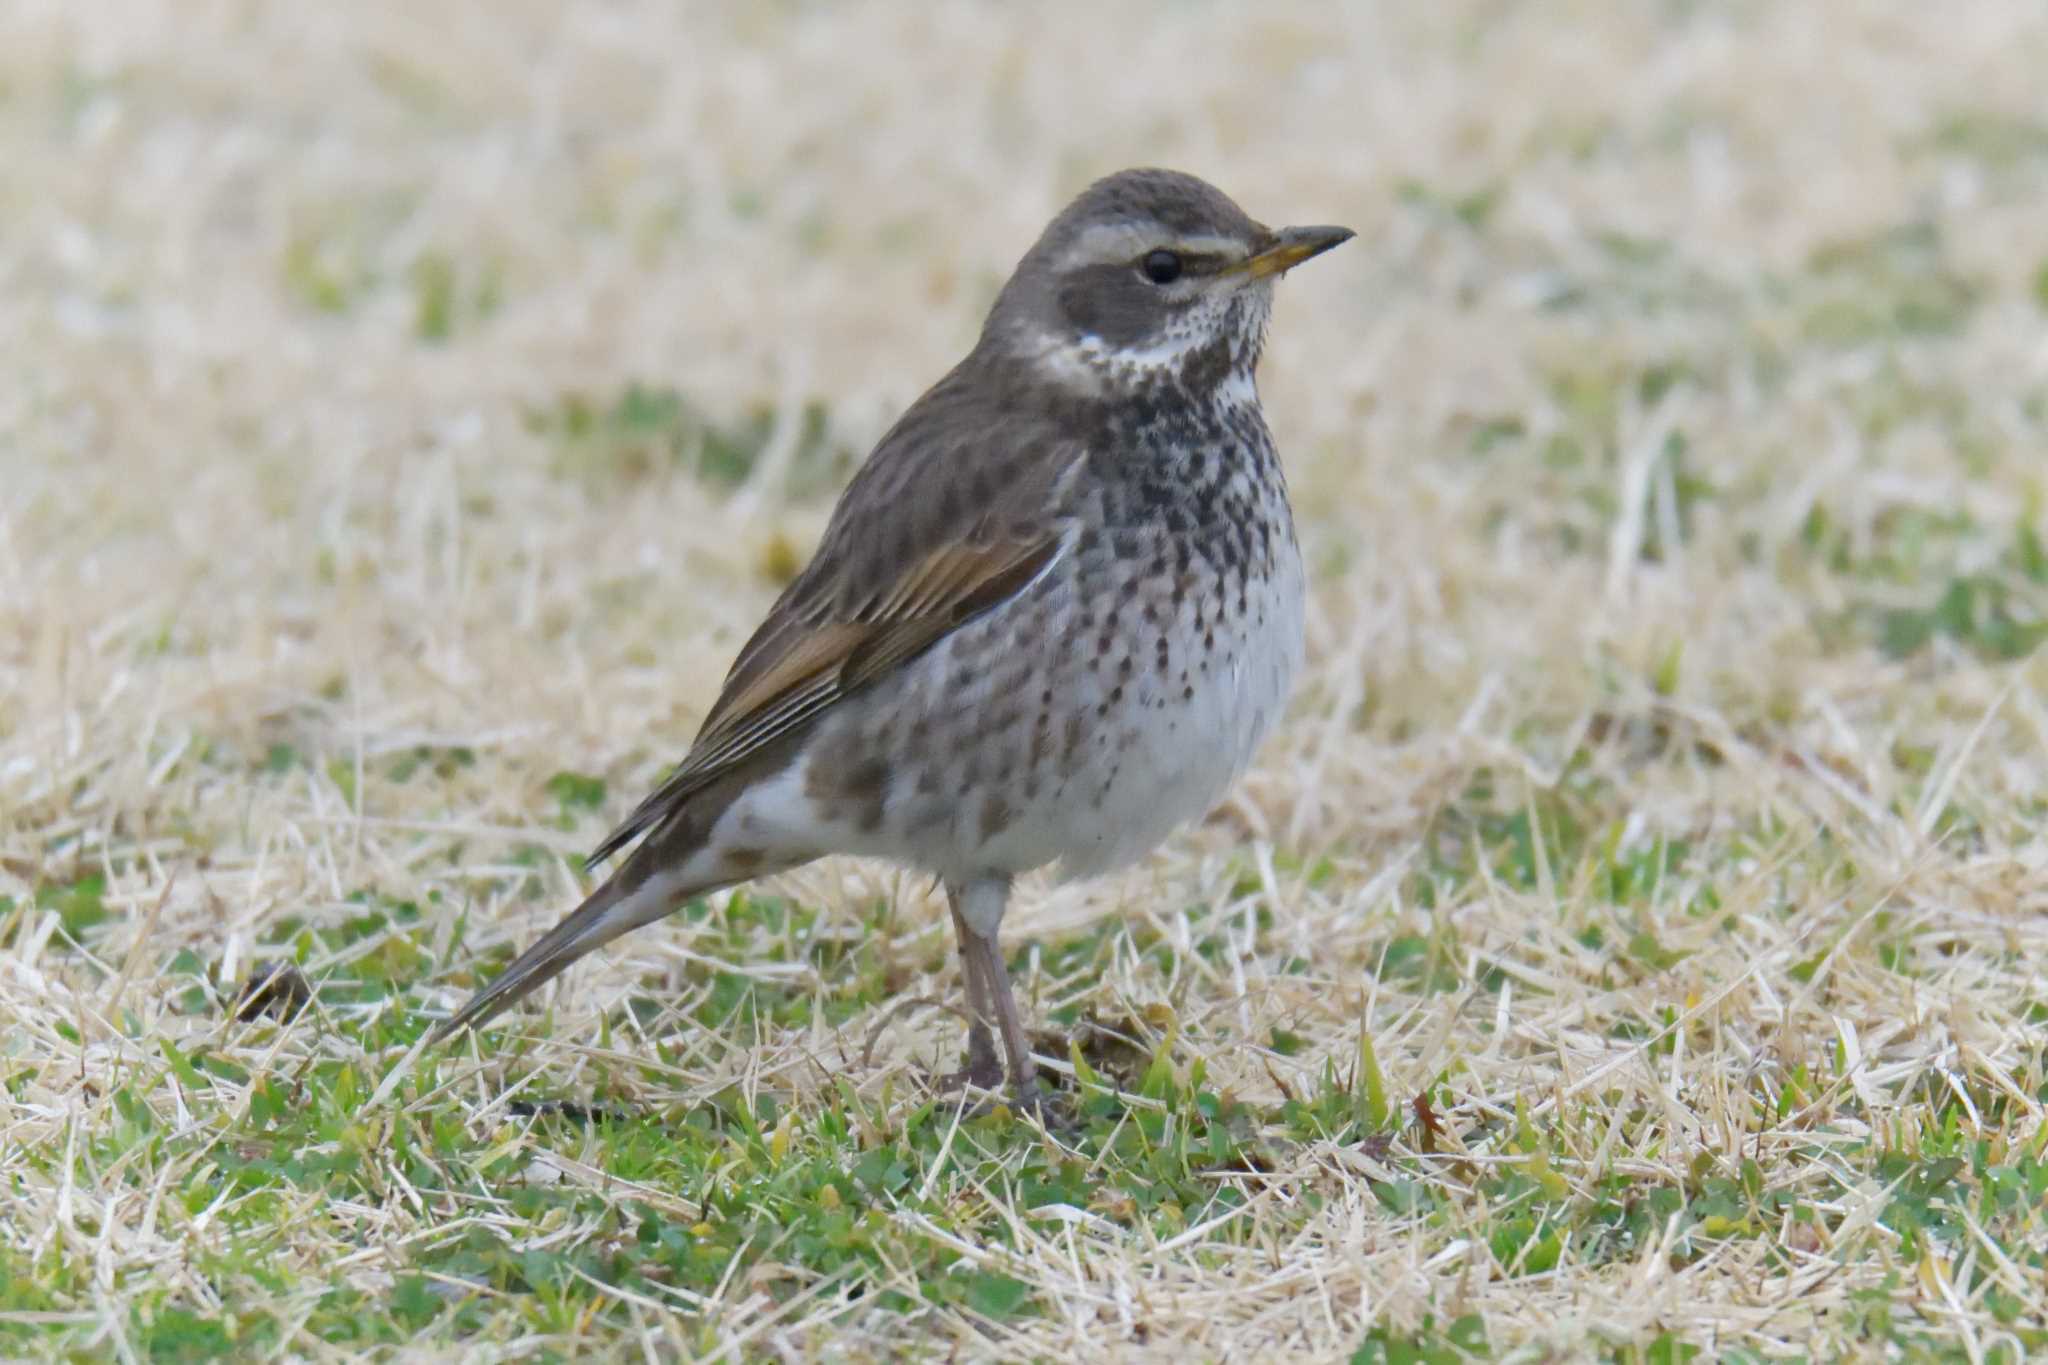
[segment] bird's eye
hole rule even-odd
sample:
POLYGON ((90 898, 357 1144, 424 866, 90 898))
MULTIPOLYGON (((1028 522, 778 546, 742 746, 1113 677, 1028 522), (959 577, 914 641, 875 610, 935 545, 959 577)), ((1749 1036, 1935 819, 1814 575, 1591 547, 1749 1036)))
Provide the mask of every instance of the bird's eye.
POLYGON ((1183 269, 1181 257, 1173 251, 1161 249, 1149 252, 1141 261, 1141 269, 1148 280, 1157 285, 1167 285, 1179 278, 1183 269))

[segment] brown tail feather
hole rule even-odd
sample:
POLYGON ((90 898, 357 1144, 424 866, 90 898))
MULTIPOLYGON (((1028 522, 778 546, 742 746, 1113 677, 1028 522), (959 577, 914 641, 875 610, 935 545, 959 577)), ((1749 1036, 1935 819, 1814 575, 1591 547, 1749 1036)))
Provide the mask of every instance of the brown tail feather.
POLYGON ((809 859, 800 858, 747 867, 745 876, 699 862, 696 875, 685 872, 705 850, 718 821, 741 793, 784 758, 766 754, 762 759, 686 795, 680 804, 630 829, 633 835, 652 824, 654 830, 580 906, 522 954, 501 974, 436 1030, 431 1041, 437 1044, 465 1027, 476 1027, 555 977, 575 961, 630 930, 663 918, 687 901, 809 859))
POLYGON ((436 1029, 431 1041, 438 1044, 465 1027, 476 1027, 541 986, 585 955, 629 930, 663 917, 688 897, 714 888, 668 890, 655 878, 636 879, 629 886, 625 868, 605 882, 572 913, 517 958, 503 973, 474 995, 453 1017, 436 1029))
POLYGON ((723 802, 710 811, 681 811, 647 840, 583 902, 436 1030, 431 1041, 438 1044, 463 1028, 477 1026, 546 983, 577 960, 623 934, 668 915, 688 900, 734 885, 734 878, 704 878, 691 882, 677 875, 702 849, 723 802))

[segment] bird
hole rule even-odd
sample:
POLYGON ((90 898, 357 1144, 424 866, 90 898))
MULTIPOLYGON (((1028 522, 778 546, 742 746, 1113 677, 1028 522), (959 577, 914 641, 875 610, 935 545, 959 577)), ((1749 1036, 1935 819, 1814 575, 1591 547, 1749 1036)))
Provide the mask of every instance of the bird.
POLYGON ((1335 225, 1268 229, 1211 184, 1185 172, 1138 167, 1094 181, 1053 218, 999 291, 972 350, 890 427, 841 493, 816 552, 740 651, 688 754, 590 855, 592 868, 639 842, 586 900, 438 1027, 431 1043, 478 1026, 597 948, 698 898, 835 853, 880 858, 934 877, 944 890, 957 939, 968 1017, 966 1066, 946 1084, 999 1092, 1005 1079, 1020 1106, 1044 1098, 997 936, 1018 875, 1053 865, 1071 879, 1130 864, 1223 798, 1280 716, 1303 658, 1305 579, 1282 467, 1254 385, 1279 277, 1355 235, 1335 225))

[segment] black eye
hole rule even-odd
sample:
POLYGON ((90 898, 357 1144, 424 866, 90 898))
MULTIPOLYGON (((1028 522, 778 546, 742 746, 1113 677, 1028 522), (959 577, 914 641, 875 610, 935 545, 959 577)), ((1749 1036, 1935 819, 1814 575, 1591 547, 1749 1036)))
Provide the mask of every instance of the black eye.
POLYGON ((1152 283, 1159 285, 1169 284, 1179 278, 1184 266, 1179 255, 1170 250, 1160 249, 1148 253, 1141 262, 1141 270, 1152 283))

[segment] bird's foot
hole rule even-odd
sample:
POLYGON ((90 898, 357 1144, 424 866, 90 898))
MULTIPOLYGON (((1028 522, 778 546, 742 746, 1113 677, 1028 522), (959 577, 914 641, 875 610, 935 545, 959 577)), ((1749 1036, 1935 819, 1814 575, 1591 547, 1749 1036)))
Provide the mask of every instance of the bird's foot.
POLYGON ((1019 1116, 1030 1116, 1049 1132, 1056 1135, 1074 1133, 1078 1128, 1078 1111, 1071 1095, 1045 1089, 1032 1079, 1014 1088, 1013 1094, 1005 1103, 1019 1116))
POLYGON ((959 1096, 964 1119, 981 1119, 1005 1111, 1020 1117, 1029 1115, 1053 1133, 1069 1131, 1074 1127, 1073 1109, 1068 1096, 1041 1087, 1035 1078, 1015 1087, 1007 1086, 1003 1066, 991 1056, 978 1059, 970 1058, 969 1065, 961 1070, 932 1076, 931 1081, 935 1094, 959 1096))
POLYGON ((992 1036, 987 1026, 977 1019, 970 1024, 967 1065, 963 1069, 934 1077, 934 1086, 941 1093, 949 1093, 970 1088, 988 1091, 1000 1091, 1004 1080, 1004 1069, 996 1053, 992 1036))
POLYGON ((934 1075, 931 1080, 934 1090, 943 1094, 964 1091, 970 1089, 1000 1092, 1004 1078, 1000 1064, 992 1062, 986 1066, 969 1065, 959 1070, 934 1075))

